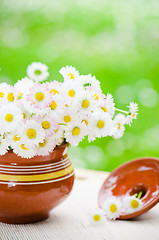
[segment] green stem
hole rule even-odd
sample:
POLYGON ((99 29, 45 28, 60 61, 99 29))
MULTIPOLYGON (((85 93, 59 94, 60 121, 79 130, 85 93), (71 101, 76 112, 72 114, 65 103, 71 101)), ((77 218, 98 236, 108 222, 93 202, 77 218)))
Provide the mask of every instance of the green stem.
POLYGON ((135 193, 133 196, 139 199, 141 199, 143 192, 142 191, 138 193, 135 193))
POLYGON ((140 199, 141 199, 143 192, 142 191, 140 192, 139 193, 137 198, 140 199))
POLYGON ((59 125, 63 125, 65 126, 67 125, 63 123, 59 123, 59 125))
POLYGON ((130 113, 129 111, 126 111, 115 108, 116 111, 123 113, 127 115, 131 114, 130 113))

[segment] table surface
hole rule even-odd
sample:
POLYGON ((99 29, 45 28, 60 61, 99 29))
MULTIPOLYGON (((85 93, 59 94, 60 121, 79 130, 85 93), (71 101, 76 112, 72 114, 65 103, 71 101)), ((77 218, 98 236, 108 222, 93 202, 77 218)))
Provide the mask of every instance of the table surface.
POLYGON ((76 175, 75 185, 72 192, 66 201, 52 211, 50 217, 45 221, 33 224, 19 225, 11 225, 0 223, 0 240, 41 240, 51 240, 55 239, 74 240, 78 239, 85 240, 93 239, 96 240, 100 239, 111 240, 159 240, 159 204, 158 204, 148 212, 132 220, 122 220, 112 221, 106 220, 105 225, 93 226, 88 223, 88 213, 92 210, 98 208, 97 199, 99 190, 103 182, 109 174, 105 172, 78 169, 75 171, 76 175))

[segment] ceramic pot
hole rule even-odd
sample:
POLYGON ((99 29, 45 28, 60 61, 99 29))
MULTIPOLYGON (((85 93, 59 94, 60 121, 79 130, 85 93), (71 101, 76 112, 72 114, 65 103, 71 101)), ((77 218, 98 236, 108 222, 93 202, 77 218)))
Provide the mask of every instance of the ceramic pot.
POLYGON ((4 155, 0 157, 0 222, 10 223, 15 224, 30 223, 40 221, 46 219, 49 215, 50 210, 57 206, 66 199, 72 188, 74 183, 74 172, 73 167, 67 155, 67 150, 68 144, 66 143, 55 148, 54 151, 47 156, 43 157, 39 156, 29 159, 19 157, 11 151, 4 155))

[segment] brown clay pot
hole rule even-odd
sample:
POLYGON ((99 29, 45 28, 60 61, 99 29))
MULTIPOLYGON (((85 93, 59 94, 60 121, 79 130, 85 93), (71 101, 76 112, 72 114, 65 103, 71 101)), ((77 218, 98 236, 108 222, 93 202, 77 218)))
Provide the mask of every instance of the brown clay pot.
POLYGON ((105 200, 113 196, 117 197, 121 197, 125 195, 132 195, 141 191, 143 192, 142 198, 143 205, 142 209, 136 212, 129 214, 123 212, 118 219, 128 219, 136 217, 146 212, 154 206, 159 202, 159 159, 153 158, 142 158, 136 160, 130 161, 122 165, 113 171, 105 181, 102 186, 99 192, 98 198, 99 206, 103 208, 105 200))
POLYGON ((49 215, 49 211, 64 201, 70 192, 73 186, 74 182, 74 171, 71 163, 67 155, 67 150, 68 144, 67 143, 55 148, 53 152, 47 156, 43 157, 39 156, 29 159, 19 157, 11 151, 4 155, 0 157, 0 222, 16 224, 28 223, 40 221, 46 219, 49 215))

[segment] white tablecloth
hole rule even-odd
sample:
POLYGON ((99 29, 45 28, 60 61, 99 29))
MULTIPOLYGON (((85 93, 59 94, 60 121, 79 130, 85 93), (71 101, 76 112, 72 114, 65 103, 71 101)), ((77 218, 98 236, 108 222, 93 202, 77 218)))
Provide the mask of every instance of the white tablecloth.
POLYGON ((100 239, 111 240, 159 240, 159 204, 152 209, 147 213, 133 220, 124 220, 110 221, 108 219, 104 225, 96 226, 89 225, 87 221, 87 215, 89 211, 98 207, 97 202, 97 197, 99 189, 103 181, 107 177, 108 173, 92 171, 83 170, 77 170, 76 177, 75 185, 73 190, 71 194, 67 200, 62 204, 53 210, 49 219, 39 223, 23 225, 11 225, 0 223, 0 239, 3 240, 46 240, 61 239, 68 240, 74 240, 79 239, 83 240, 87 239, 96 240, 100 239))

